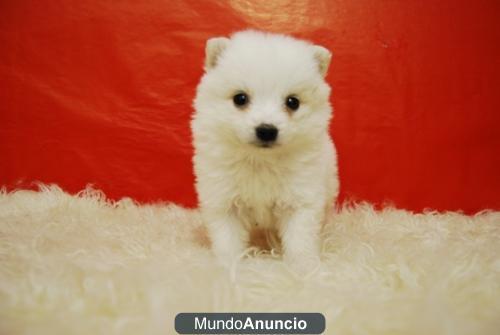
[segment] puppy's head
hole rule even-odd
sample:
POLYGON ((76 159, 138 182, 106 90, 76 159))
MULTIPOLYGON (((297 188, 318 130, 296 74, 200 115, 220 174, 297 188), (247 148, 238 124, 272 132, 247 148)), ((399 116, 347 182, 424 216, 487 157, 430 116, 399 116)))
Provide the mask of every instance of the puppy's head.
POLYGON ((252 31, 238 32, 230 38, 214 38, 207 41, 205 65, 205 73, 198 87, 195 103, 196 112, 193 123, 193 130, 196 136, 204 138, 218 138, 218 142, 262 150, 267 149, 292 147, 317 140, 327 132, 331 111, 329 100, 330 89, 324 80, 330 61, 331 53, 325 48, 286 36, 252 31))

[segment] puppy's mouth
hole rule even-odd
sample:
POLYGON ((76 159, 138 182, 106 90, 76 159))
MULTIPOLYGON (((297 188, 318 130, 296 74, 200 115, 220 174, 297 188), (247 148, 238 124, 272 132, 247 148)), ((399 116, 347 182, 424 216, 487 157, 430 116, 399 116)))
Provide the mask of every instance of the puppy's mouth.
POLYGON ((274 148, 280 145, 276 142, 268 142, 256 141, 251 143, 254 146, 259 148, 268 149, 274 148))

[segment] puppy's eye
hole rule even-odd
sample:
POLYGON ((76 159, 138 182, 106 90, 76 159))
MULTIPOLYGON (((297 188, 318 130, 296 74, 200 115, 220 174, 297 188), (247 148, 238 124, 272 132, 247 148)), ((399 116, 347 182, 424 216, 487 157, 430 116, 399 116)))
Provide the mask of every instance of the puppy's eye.
POLYGON ((234 104, 238 107, 243 107, 248 104, 249 100, 249 96, 245 93, 239 93, 233 96, 233 100, 234 104))
POLYGON ((289 109, 294 111, 298 109, 300 105, 300 103, 299 99, 293 96, 288 96, 285 101, 285 102, 286 105, 289 109))

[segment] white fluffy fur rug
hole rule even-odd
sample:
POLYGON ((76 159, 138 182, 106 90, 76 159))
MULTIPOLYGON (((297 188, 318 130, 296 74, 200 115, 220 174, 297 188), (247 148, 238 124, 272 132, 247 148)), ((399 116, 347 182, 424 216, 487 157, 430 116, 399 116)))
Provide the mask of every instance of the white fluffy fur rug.
POLYGON ((323 312, 327 321, 326 334, 336 335, 359 334, 500 334, 500 212, 487 212, 471 217, 455 213, 438 214, 434 213, 416 214, 394 209, 375 211, 369 204, 342 208, 332 225, 325 227, 322 268, 308 278, 295 278, 277 255, 259 253, 228 272, 216 266, 197 212, 172 205, 139 206, 127 199, 114 203, 107 201, 101 193, 89 189, 74 197, 51 185, 39 191, 0 192, 0 334, 174 334, 173 319, 178 312, 243 311, 255 312, 304 311, 323 312))

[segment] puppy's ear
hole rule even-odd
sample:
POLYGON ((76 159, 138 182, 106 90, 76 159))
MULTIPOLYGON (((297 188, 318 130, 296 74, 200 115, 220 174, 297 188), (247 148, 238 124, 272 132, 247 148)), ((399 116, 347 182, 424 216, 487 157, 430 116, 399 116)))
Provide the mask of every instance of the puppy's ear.
POLYGON ((207 71, 213 68, 217 65, 218 59, 227 46, 229 39, 224 37, 219 37, 213 38, 207 40, 205 51, 205 70, 207 71))
POLYGON ((314 57, 318 64, 318 68, 321 75, 324 77, 326 76, 330 63, 332 56, 331 52, 327 49, 323 47, 318 45, 314 45, 313 47, 313 51, 314 57))

